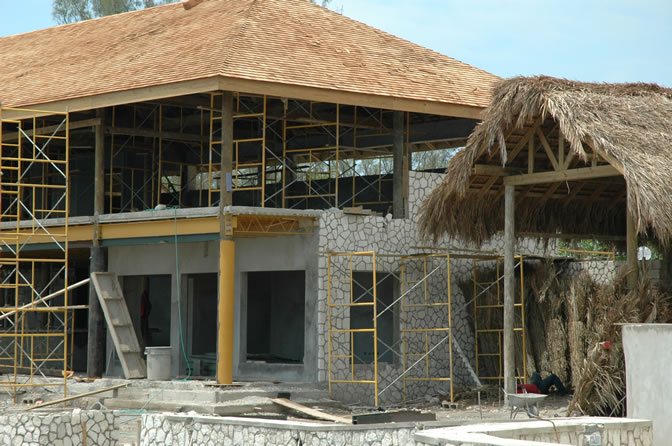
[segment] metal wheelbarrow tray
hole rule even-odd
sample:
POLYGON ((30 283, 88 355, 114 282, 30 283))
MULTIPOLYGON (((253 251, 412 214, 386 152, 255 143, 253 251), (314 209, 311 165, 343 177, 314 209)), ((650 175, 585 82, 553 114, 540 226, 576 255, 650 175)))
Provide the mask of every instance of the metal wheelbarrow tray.
POLYGON ((505 393, 511 409, 511 413, 510 418, 513 419, 518 412, 523 411, 531 418, 537 418, 539 415, 538 403, 544 399, 549 395, 541 394, 526 393, 514 394, 505 393))

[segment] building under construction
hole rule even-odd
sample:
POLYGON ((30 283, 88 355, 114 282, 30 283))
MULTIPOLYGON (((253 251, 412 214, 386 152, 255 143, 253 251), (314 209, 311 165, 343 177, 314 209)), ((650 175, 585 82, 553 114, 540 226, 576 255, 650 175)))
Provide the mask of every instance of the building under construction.
MULTIPOLYGON (((467 324, 472 302, 485 290, 498 290, 496 299, 477 308, 501 310, 499 241, 477 252, 457 248, 448 240, 431 246, 417 237, 417 217, 423 197, 442 179, 440 172, 416 171, 418 153, 463 147, 489 97, 497 77, 302 0, 207 0, 190 8, 174 4, 2 38, 0 52, 5 62, 0 77, 0 159, 2 198, 2 365, 10 371, 7 387, 33 385, 32 377, 51 372, 87 372, 89 376, 142 376, 143 370, 130 371, 124 356, 146 346, 171 346, 172 376, 214 376, 223 384, 239 378, 329 383, 332 393, 346 400, 356 397, 371 404, 424 395, 429 389, 452 397, 454 381, 501 380, 501 329, 467 324), (101 291, 102 310, 89 274, 109 272, 118 277, 118 293, 101 291), (122 295, 131 322, 115 317, 112 302, 122 295), (494 335, 494 351, 478 352, 474 339, 494 335), (479 361, 494 361, 497 374, 488 377, 479 371, 479 361), (473 281, 474 295, 457 287, 457 278, 473 281), (139 342, 124 341, 124 327, 131 324, 139 342), (479 281, 485 264, 498 276, 479 281)), ((517 306, 518 324, 524 323, 522 286, 517 306)), ((532 242, 525 253, 544 252, 532 242)))

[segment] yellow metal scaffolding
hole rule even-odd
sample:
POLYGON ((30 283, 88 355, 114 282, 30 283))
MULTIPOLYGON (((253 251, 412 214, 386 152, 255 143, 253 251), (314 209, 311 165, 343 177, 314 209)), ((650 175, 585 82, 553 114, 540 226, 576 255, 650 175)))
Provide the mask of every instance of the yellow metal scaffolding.
POLYGON ((401 257, 401 293, 402 321, 401 334, 402 338, 403 382, 404 401, 408 392, 408 383, 413 381, 448 382, 450 387, 450 401, 454 401, 452 338, 452 310, 451 287, 450 254, 421 254, 401 257), (445 277, 445 294, 437 291, 443 287, 430 287, 430 278, 445 266, 445 277), (448 373, 441 373, 447 369, 440 366, 433 367, 432 359, 439 361, 441 351, 436 349, 446 341, 448 373), (422 326, 413 326, 411 321, 421 319, 415 313, 425 314, 422 326), (432 312, 434 324, 428 322, 427 312, 432 312), (413 269, 416 274, 414 280, 413 269), (418 349, 418 344, 423 347, 418 349))
POLYGON ((375 405, 379 406, 378 389, 379 381, 378 376, 377 319, 376 252, 368 252, 344 253, 330 253, 327 257, 328 278, 327 291, 327 323, 329 392, 333 392, 333 384, 359 384, 372 385, 374 389, 374 397, 375 405), (373 374, 365 377, 359 377, 355 366, 357 359, 354 352, 355 336, 360 334, 371 336, 373 343, 373 374), (369 263, 365 261, 371 269, 373 282, 372 291, 356 297, 354 291, 354 273, 358 266, 362 269, 359 259, 368 259, 369 263), (354 307, 361 307, 370 309, 372 322, 372 328, 351 329, 349 315, 344 314, 354 307), (334 361, 346 361, 349 372, 337 377, 333 367, 334 361), (333 264, 335 259, 344 259, 346 263, 345 269, 333 264), (334 272, 339 275, 334 277, 334 272))
POLYGON ((371 252, 327 253, 327 314, 328 376, 330 393, 335 384, 367 384, 373 386, 375 406, 379 404, 381 395, 396 385, 404 402, 408 398, 410 386, 416 392, 425 392, 428 386, 436 390, 436 386, 448 385, 446 389, 452 402, 454 395, 453 379, 452 316, 450 254, 422 254, 405 256, 382 254, 371 252), (381 318, 388 311, 399 314, 393 319, 391 330, 398 333, 391 344, 386 343, 381 328, 381 318), (365 334, 372 340, 372 357, 359 358, 354 344, 365 334), (364 327, 354 326, 353 308, 370 308, 370 326, 364 327), (397 289, 386 303, 378 286, 390 276, 398 279, 397 289), (371 275, 371 282, 363 284, 354 278, 357 273, 371 275), (389 352, 400 357, 393 360, 380 359, 389 352), (387 364, 381 376, 381 360, 387 364), (424 382, 422 389, 416 385, 424 382), (382 268, 382 273, 375 269, 382 268))
POLYGON ((322 121, 318 123, 313 123, 319 120, 315 112, 315 106, 320 103, 308 102, 306 107, 298 101, 292 101, 300 104, 295 108, 303 111, 303 116, 287 116, 287 111, 283 123, 283 149, 282 208, 295 208, 303 203, 307 209, 312 198, 324 202, 329 206, 337 207, 338 203, 340 140, 341 127, 340 118, 340 104, 334 104, 336 120, 332 122, 322 121), (329 142, 318 146, 309 144, 297 148, 287 142, 297 139, 309 142, 311 137, 316 135, 326 137, 329 142), (305 187, 302 191, 292 192, 291 185, 299 182, 304 183, 305 187))
POLYGON ((8 378, 0 380, 0 387, 12 389, 15 400, 19 389, 25 387, 54 385, 63 387, 63 393, 67 394, 68 359, 72 360, 73 311, 68 290, 69 146, 69 114, 60 113, 0 108, 0 205, 2 212, 0 220, 0 365, 8 378), (39 256, 29 249, 29 242, 42 242, 51 249, 48 257, 39 256), (61 370, 63 379, 57 382, 46 380, 46 370, 61 370), (61 218, 62 223, 53 230, 44 222, 49 218, 61 218), (3 114, 8 111, 27 117, 19 120, 4 119, 3 114), (47 293, 52 289, 64 290, 55 298, 47 293))
MULTIPOLYGON (((503 257, 473 259, 474 323, 476 372, 480 380, 503 382, 504 377, 503 364, 503 284, 503 257), (496 374, 483 374, 483 368, 487 368, 486 364, 497 370, 496 374), (494 278, 483 280, 478 277, 485 274, 485 269, 489 270, 487 274, 494 274, 494 278), (481 326, 481 316, 484 312, 488 312, 487 323, 481 326), (489 348, 485 348, 481 345, 489 344, 489 348)), ((515 256, 519 270, 520 293, 514 302, 515 316, 514 333, 521 335, 522 369, 516 368, 516 378, 522 382, 527 382, 526 369, 527 364, 526 349, 524 277, 523 256, 515 256)))

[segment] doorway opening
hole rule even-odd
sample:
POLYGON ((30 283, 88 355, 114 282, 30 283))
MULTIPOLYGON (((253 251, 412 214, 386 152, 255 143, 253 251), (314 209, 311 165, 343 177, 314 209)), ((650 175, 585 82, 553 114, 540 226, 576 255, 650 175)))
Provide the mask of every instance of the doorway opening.
POLYGON ((247 362, 284 363, 303 363, 304 349, 305 303, 305 271, 269 271, 265 272, 247 272, 247 362))

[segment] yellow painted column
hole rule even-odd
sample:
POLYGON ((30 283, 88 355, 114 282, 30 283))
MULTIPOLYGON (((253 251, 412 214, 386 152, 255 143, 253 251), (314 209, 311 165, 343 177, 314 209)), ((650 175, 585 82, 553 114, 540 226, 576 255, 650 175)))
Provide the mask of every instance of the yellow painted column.
POLYGON ((233 376, 234 319, 234 273, 235 251, 235 242, 231 239, 220 240, 219 257, 219 275, 218 318, 217 359, 217 384, 231 384, 233 376))

